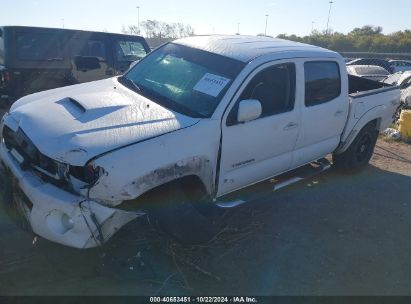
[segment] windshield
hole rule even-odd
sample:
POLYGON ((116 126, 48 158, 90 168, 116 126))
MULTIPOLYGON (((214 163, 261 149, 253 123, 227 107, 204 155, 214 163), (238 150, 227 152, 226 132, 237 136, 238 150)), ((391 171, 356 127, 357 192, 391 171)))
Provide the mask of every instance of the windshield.
POLYGON ((132 68, 127 74, 119 79, 121 83, 131 89, 171 110, 179 112, 192 117, 210 117, 235 78, 239 73, 245 64, 239 61, 211 53, 171 43, 158 49, 146 57, 132 68))

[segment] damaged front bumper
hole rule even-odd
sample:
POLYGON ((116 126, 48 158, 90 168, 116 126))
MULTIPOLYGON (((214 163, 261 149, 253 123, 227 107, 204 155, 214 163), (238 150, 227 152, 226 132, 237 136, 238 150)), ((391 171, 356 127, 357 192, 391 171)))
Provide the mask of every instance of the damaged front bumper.
POLYGON ((42 180, 30 170, 23 171, 4 145, 0 143, 0 157, 5 165, 9 175, 15 180, 18 187, 17 193, 21 190, 22 195, 15 195, 14 204, 23 212, 31 226, 34 233, 51 241, 75 248, 91 248, 101 245, 116 233, 120 228, 136 218, 145 215, 141 212, 130 212, 106 207, 92 200, 88 200, 84 197, 72 194, 42 180))

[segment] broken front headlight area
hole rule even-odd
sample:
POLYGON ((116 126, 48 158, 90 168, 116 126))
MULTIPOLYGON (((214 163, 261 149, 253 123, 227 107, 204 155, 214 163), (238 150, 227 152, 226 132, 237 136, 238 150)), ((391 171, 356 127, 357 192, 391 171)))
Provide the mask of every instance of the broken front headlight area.
POLYGON ((39 164, 31 163, 25 165, 26 169, 30 166, 36 171, 37 171, 43 181, 51 183, 60 188, 72 193, 79 194, 86 194, 88 189, 92 188, 97 183, 99 179, 104 173, 103 169, 91 163, 84 166, 74 166, 42 156, 39 164))
POLYGON ((105 173, 104 169, 100 167, 95 165, 91 162, 83 166, 69 166, 69 176, 73 185, 77 185, 80 189, 84 189, 93 187, 98 181, 101 176, 105 173))
POLYGON ((97 183, 100 177, 104 174, 104 170, 100 167, 94 165, 92 161, 83 166, 73 166, 64 162, 55 160, 41 153, 24 132, 19 127, 15 132, 9 126, 4 126, 2 134, 3 139, 2 142, 6 147, 14 159, 19 163, 22 170, 32 169, 41 179, 67 191, 79 194, 84 189, 89 189, 97 183))

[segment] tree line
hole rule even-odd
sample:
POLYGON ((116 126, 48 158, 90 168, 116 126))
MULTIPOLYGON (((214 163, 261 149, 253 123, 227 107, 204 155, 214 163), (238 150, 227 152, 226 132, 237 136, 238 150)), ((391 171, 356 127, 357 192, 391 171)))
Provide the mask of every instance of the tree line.
POLYGON ((306 43, 326 48, 340 52, 360 52, 383 53, 411 53, 411 30, 398 31, 390 34, 383 34, 383 28, 379 26, 373 26, 367 25, 360 28, 355 28, 347 34, 330 31, 314 31, 308 36, 301 37, 294 35, 281 34, 277 36, 279 38, 306 43))
MULTIPOLYGON (((366 25, 360 28, 355 28, 347 34, 331 31, 319 31, 315 30, 309 35, 301 37, 294 35, 281 34, 276 37, 279 38, 306 43, 326 48, 340 52, 359 52, 382 53, 411 53, 411 30, 398 31, 390 34, 384 34, 382 26, 376 26, 366 25)), ((140 23, 140 26, 134 25, 123 26, 122 33, 137 35, 144 35, 151 44, 155 46, 167 41, 194 35, 194 30, 192 26, 181 23, 170 23, 154 20, 145 20, 140 23)))
POLYGON ((182 23, 170 23, 154 20, 145 20, 140 23, 140 26, 136 25, 129 25, 127 26, 123 25, 122 29, 122 33, 134 35, 144 35, 150 47, 154 48, 162 44, 176 39, 195 35, 194 34, 194 28, 190 25, 186 25, 182 23))
POLYGON ((122 30, 123 33, 135 35, 143 35, 147 38, 168 39, 174 39, 186 37, 194 35, 194 28, 190 25, 186 25, 182 23, 170 23, 154 20, 145 20, 140 23, 140 26, 134 25, 128 25, 127 27, 123 25, 122 30))

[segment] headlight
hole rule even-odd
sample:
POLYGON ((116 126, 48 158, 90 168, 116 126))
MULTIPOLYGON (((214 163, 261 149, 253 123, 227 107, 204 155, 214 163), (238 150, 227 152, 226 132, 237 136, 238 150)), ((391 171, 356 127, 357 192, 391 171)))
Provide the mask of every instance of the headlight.
POLYGON ((72 176, 81 181, 91 186, 93 186, 104 173, 104 169, 100 167, 95 165, 92 162, 83 167, 75 166, 70 166, 69 172, 72 176))

